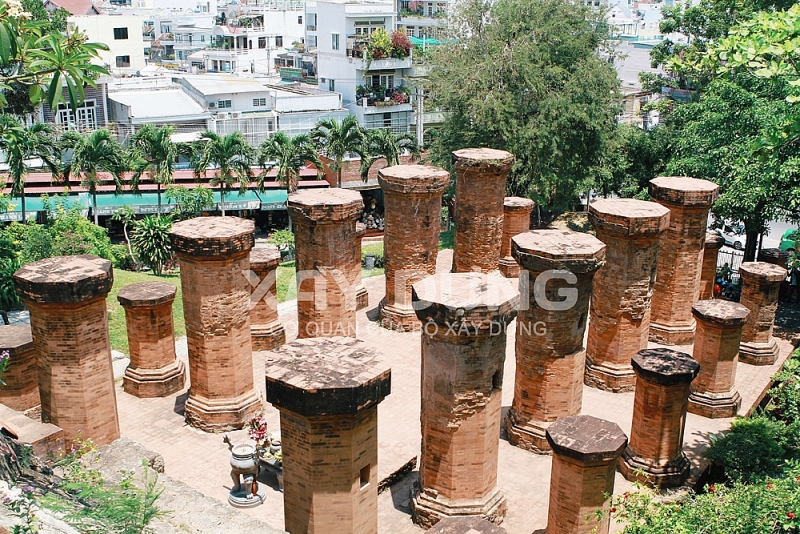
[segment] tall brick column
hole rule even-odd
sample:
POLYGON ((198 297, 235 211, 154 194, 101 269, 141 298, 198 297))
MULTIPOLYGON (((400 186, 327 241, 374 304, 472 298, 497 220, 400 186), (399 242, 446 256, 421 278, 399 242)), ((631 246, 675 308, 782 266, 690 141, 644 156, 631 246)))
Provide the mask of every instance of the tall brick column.
POLYGON ((130 362, 123 377, 123 387, 126 392, 140 398, 163 397, 183 389, 185 381, 185 368, 183 362, 176 359, 172 306, 177 291, 174 285, 161 282, 142 282, 129 285, 120 290, 117 299, 125 311, 130 357, 130 362))
POLYGON ((285 529, 291 534, 378 534, 377 507, 378 485, 377 405, 390 393, 391 372, 381 361, 381 355, 354 338, 335 337, 299 340, 285 345, 270 353, 266 373, 266 399, 279 409, 283 460, 285 529))
POLYGON ((0 403, 18 411, 25 411, 40 405, 38 382, 37 359, 30 325, 9 325, 0 327, 0 353, 8 351, 9 363, 2 377, 5 384, 0 387, 0 403))
POLYGON ((513 253, 522 270, 521 288, 525 283, 524 275, 527 271, 527 289, 521 290, 521 298, 528 298, 528 303, 519 312, 516 330, 516 375, 514 383, 514 399, 505 421, 510 441, 516 446, 536 452, 547 453, 550 449, 546 437, 546 428, 560 417, 576 415, 581 411, 585 358, 583 343, 593 279, 596 272, 604 263, 606 245, 589 234, 562 230, 535 230, 513 236, 513 253))
POLYGON ((716 282, 717 264, 719 251, 724 245, 724 238, 715 232, 707 232, 704 245, 701 272, 701 276, 698 296, 696 300, 707 300, 713 298, 713 288, 716 282))
POLYGON ((453 151, 453 160, 456 173, 455 200, 455 224, 452 272, 489 272, 497 270, 503 233, 503 205, 505 196, 506 178, 514 162, 514 156, 506 151, 483 148, 475 148, 453 151))
POLYGON ((741 404, 741 397, 736 388, 735 382, 742 326, 746 323, 750 310, 740 304, 723 300, 705 300, 694 303, 693 312, 697 325, 692 357, 700 364, 699 374, 691 384, 688 411, 709 418, 735 417, 741 404))
POLYGON ((691 313, 692 304, 697 300, 700 284, 702 262, 709 210, 717 198, 719 186, 710 181, 684 177, 659 177, 650 181, 649 193, 653 201, 657 202, 670 209, 670 224, 661 241, 658 259, 657 277, 652 298, 652 310, 649 339, 653 342, 670 345, 690 345, 694 340, 695 322, 691 313))
POLYGON ((369 295, 363 283, 362 274, 362 240, 366 233, 366 225, 357 221, 354 245, 354 258, 352 262, 353 267, 352 274, 353 283, 356 289, 356 310, 360 310, 366 308, 369 303, 369 295))
POLYGON ((629 480, 636 480, 661 488, 680 486, 689 474, 690 464, 682 450, 690 384, 697 375, 700 367, 698 363, 687 354, 663 348, 642 350, 631 359, 637 377, 630 442, 620 458, 619 465, 622 474, 629 480))
POLYGON ((412 307, 411 288, 413 283, 436 272, 440 227, 441 200, 442 195, 450 180, 450 173, 438 167, 415 165, 400 165, 381 169, 378 174, 378 180, 384 194, 385 216, 384 251, 385 259, 385 281, 386 293, 380 307, 380 316, 384 327, 409 331, 419 322, 412 307))
POLYGON ((14 281, 19 295, 30 311, 31 329, 38 365, 38 378, 43 422, 52 423, 63 429, 65 441, 70 442, 80 435, 84 439, 90 439, 97 445, 106 445, 120 437, 108 328, 106 298, 113 284, 112 262, 90 255, 48 258, 25 265, 14 274, 14 281))
POLYGON ((228 428, 241 428, 247 420, 261 409, 261 402, 254 386, 250 320, 249 254, 254 242, 254 225, 253 221, 232 217, 206 217, 182 221, 172 226, 171 240, 181 265, 180 273, 188 347, 189 365, 191 385, 185 405, 185 417, 188 424, 205 431, 216 431, 228 428))
POLYGON ((356 336, 356 290, 352 276, 355 259, 353 244, 356 238, 356 221, 363 209, 363 200, 358 192, 344 189, 305 190, 289 195, 288 210, 294 226, 296 253, 298 308, 298 338, 320 337, 356 336))
POLYGON ((530 199, 518 197, 505 197, 503 207, 503 232, 500 251, 499 270, 506 278, 514 278, 519 276, 520 267, 512 255, 512 245, 511 241, 513 237, 530 229, 530 215, 536 204, 530 199))
POLYGON ((422 449, 419 484, 412 500, 412 519, 427 529, 444 517, 470 515, 482 517, 499 524, 505 515, 506 499, 497 486, 497 475, 503 372, 506 348, 506 327, 516 314, 519 296, 511 282, 499 276, 476 273, 445 273, 429 277, 413 284, 413 298, 418 307, 417 314, 422 323, 422 404, 421 409, 422 449))
POLYGON ((610 517, 605 512, 599 519, 593 514, 607 507, 614 489, 615 468, 618 457, 627 444, 627 438, 623 431, 614 423, 586 415, 560 418, 547 429, 547 438, 553 451, 550 485, 548 519, 546 534, 609 534, 610 517))
POLYGON ((669 224, 669 209, 655 203, 630 199, 603 199, 590 204, 589 217, 601 241, 606 244, 606 265, 598 271, 593 284, 586 356, 585 384, 598 388, 613 391, 630 391, 634 388, 635 376, 630 362, 635 353, 647 347, 650 316, 650 303, 656 275, 659 238, 669 224))
POLYGON ((278 314, 277 287, 277 268, 280 262, 280 252, 276 247, 271 246, 260 248, 254 248, 249 252, 250 269, 255 276, 251 275, 250 324, 252 347, 254 351, 261 351, 270 350, 284 344, 286 340, 285 330, 278 314))
POLYGON ((741 294, 740 303, 748 308, 751 312, 747 322, 742 329, 740 349, 740 360, 745 363, 756 365, 772 365, 777 359, 779 350, 776 339, 772 337, 775 315, 777 309, 779 292, 781 283, 787 276, 787 270, 777 265, 761 262, 748 262, 741 265, 739 271, 743 284, 741 294))

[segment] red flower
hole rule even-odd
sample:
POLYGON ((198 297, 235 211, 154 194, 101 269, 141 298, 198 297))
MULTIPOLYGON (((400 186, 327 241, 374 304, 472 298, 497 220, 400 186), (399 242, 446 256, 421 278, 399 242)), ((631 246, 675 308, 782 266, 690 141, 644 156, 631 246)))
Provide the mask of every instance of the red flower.
POLYGON ((788 511, 786 515, 787 515, 788 518, 793 520, 794 518, 795 520, 796 516, 792 511, 788 511))
POLYGON ((615 511, 617 510, 616 507, 612 507, 610 510, 611 513, 617 512, 615 511))
POLYGON ((770 490, 773 489, 773 483, 770 482, 766 484, 766 488, 770 490))
POLYGON ((716 488, 714 484, 711 484, 708 489, 709 489, 709 492, 714 493, 716 488))

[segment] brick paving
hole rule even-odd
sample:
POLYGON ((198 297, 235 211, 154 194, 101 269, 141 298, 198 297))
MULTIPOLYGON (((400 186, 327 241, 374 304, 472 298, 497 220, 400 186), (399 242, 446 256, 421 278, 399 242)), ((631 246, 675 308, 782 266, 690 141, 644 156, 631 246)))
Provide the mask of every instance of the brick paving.
MULTIPOLYGON (((122 434, 164 455, 167 474, 186 483, 207 496, 226 502, 231 483, 229 475, 229 450, 222 440, 222 434, 204 433, 185 424, 182 412, 187 390, 164 398, 140 399, 124 393, 119 379, 116 388, 122 434)), ((363 281, 369 293, 369 306, 358 314, 358 334, 369 346, 381 350, 392 369, 392 392, 379 407, 379 450, 378 479, 383 479, 420 453, 420 334, 388 331, 377 326, 377 307, 384 292, 384 277, 374 277, 363 281)), ((529 534, 546 526, 551 456, 537 455, 510 445, 503 431, 499 449, 498 485, 506 495, 508 511, 503 526, 509 534, 529 534)), ((423 530, 410 522, 409 490, 417 475, 417 470, 378 496, 379 532, 383 534, 423 534, 423 530)), ((582 413, 616 422, 629 435, 634 393, 613 393, 584 386, 582 413)), ((741 416, 760 400, 771 378, 792 348, 787 340, 779 340, 781 352, 778 362, 771 366, 757 367, 739 363, 736 382, 742 397, 741 416)), ((702 470, 700 454, 707 445, 709 435, 726 429, 732 419, 711 420, 688 413, 684 449, 693 465, 689 483, 693 483, 702 470)), ((260 480, 269 486, 265 505, 242 511, 280 530, 284 526, 283 500, 274 475, 262 472, 260 480)), ((512 402, 515 371, 513 336, 509 336, 506 356, 502 407, 504 415, 512 402)), ((287 341, 297 336, 296 308, 293 302, 280 304, 279 313, 286 330, 287 341)), ((263 396, 264 389, 264 353, 256 353, 254 359, 255 384, 263 396)), ((271 433, 280 430, 277 409, 267 404, 266 415, 271 433)), ((449 271, 453 253, 445 251, 439 254, 438 270, 449 271)), ((625 491, 631 485, 617 472, 615 492, 625 491)), ((248 441, 246 430, 229 432, 233 442, 248 441)), ((186 361, 186 338, 177 341, 178 357, 186 361)), ((691 354, 691 346, 669 347, 691 354)), ((115 364, 115 372, 119 378, 125 367, 115 364)))

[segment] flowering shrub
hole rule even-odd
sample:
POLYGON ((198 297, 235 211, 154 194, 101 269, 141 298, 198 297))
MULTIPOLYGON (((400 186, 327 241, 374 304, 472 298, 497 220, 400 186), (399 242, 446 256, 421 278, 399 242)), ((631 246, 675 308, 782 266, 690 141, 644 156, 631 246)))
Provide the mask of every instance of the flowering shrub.
POLYGON ((258 443, 261 443, 265 441, 267 437, 267 421, 263 416, 257 415, 250 419, 248 423, 249 435, 250 438, 258 443))
POLYGON ((368 52, 371 59, 377 60, 389 57, 392 52, 392 42, 390 37, 384 28, 378 28, 371 34, 368 46, 368 52))
POLYGON ((408 57, 413 46, 413 45, 404 30, 395 30, 391 36, 391 57, 399 59, 403 59, 408 57))

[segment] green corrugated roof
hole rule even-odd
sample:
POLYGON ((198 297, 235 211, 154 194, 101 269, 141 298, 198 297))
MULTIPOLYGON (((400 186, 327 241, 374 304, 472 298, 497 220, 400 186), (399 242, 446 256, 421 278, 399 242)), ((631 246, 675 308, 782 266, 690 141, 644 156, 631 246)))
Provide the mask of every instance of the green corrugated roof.
POLYGON ((261 210, 285 210, 288 197, 288 192, 283 189, 277 189, 275 190, 267 190, 263 192, 259 192, 258 195, 261 200, 261 210))

